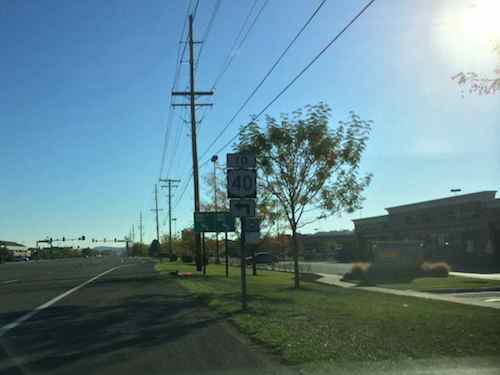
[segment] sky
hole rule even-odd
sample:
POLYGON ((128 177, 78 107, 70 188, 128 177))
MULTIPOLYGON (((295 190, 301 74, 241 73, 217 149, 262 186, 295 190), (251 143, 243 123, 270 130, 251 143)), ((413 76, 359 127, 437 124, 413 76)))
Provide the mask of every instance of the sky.
MULTIPOLYGON (((177 56, 189 0, 105 1, 4 1, 0 10, 0 83, 0 202, 0 239, 18 241, 29 246, 46 237, 124 238, 135 224, 137 238, 140 211, 144 218, 144 241, 154 239, 154 184, 158 182, 172 87, 177 64, 177 56)), ((333 108, 332 129, 353 110, 363 119, 375 122, 360 169, 375 176, 365 195, 364 209, 350 215, 328 217, 304 228, 305 232, 352 228, 351 219, 384 214, 384 207, 449 196, 451 188, 461 188, 464 193, 500 189, 500 95, 480 96, 464 93, 450 77, 464 70, 492 76, 499 59, 493 52, 493 40, 500 40, 500 28, 495 16, 500 10, 500 4, 493 0, 377 0, 359 19, 266 113, 273 116, 324 100, 333 108)), ((215 88, 215 95, 207 99, 214 107, 199 110, 198 145, 201 163, 211 156, 300 71, 367 2, 329 0, 262 87, 211 150, 207 148, 321 1, 257 0, 253 15, 264 5, 262 12, 240 50, 230 49, 254 1, 222 1, 212 27, 204 40, 196 76, 196 88, 210 90, 229 53, 234 55, 232 63, 215 88)), ((190 184, 179 199, 192 167, 188 114, 180 107, 173 112, 162 176, 182 179, 174 197, 177 230, 192 224, 193 190, 190 184)), ((194 21, 195 40, 202 40, 217 0, 201 0, 194 21)), ((166 190, 160 190, 160 231, 167 234, 166 190)), ((176 89, 186 89, 188 82, 188 65, 183 61, 176 89)), ((202 177, 211 172, 210 162, 200 170, 202 196, 207 199, 202 177)), ((223 161, 227 149, 218 152, 223 161)))

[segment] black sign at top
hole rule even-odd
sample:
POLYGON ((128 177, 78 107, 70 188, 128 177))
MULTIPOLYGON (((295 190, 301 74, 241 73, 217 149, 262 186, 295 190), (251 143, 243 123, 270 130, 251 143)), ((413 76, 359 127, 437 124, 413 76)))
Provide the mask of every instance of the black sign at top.
POLYGON ((244 152, 242 153, 228 153, 226 157, 226 169, 256 169, 256 154, 253 152, 244 152))

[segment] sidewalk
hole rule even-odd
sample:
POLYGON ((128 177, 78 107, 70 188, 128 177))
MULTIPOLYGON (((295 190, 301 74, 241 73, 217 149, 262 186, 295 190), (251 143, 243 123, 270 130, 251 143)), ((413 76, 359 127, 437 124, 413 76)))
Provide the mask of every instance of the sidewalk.
POLYGON ((449 274, 454 276, 458 276, 463 277, 480 279, 495 280, 499 280, 500 282, 500 273, 490 274, 471 273, 457 272, 450 272, 449 274))
POLYGON ((453 295, 439 294, 423 292, 419 292, 411 290, 399 290, 377 287, 366 287, 358 286, 353 283, 341 281, 342 276, 338 275, 324 274, 317 274, 322 277, 317 280, 317 282, 329 285, 346 288, 355 288, 359 290, 389 294, 395 295, 428 299, 470 305, 500 309, 500 304, 497 304, 457 297, 453 295))

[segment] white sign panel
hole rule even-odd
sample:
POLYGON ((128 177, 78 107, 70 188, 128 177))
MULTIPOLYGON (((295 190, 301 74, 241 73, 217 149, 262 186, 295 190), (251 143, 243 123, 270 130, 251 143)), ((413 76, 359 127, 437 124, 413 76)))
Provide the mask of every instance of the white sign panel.
POLYGON ((256 213, 256 205, 255 200, 251 199, 230 199, 230 210, 231 214, 235 217, 255 217, 256 213))
POLYGON ((228 198, 256 198, 256 171, 254 170, 231 169, 227 171, 227 178, 228 198))
POLYGON ((256 169, 256 157, 255 153, 247 152, 242 153, 228 153, 226 156, 226 169, 256 169))

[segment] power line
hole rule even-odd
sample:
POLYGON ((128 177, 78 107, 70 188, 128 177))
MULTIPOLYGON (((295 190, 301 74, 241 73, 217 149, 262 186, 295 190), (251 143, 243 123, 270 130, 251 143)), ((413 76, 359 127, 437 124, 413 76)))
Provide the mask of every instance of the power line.
POLYGON ((282 60, 289 50, 319 12, 327 0, 323 0, 300 29, 281 54, 268 71, 263 78, 246 99, 239 108, 233 116, 207 148, 200 158, 202 158, 209 152, 210 148, 214 145, 233 122, 242 111, 264 83, 277 66, 282 60))
POLYGON ((186 175, 186 178, 183 180, 186 181, 186 182, 180 194, 179 198, 174 205, 174 208, 173 208, 175 211, 182 200, 183 197, 192 180, 192 174, 188 174, 190 175, 186 175))
MULTIPOLYGON (((188 15, 192 4, 192 0, 190 0, 187 7, 185 19, 181 33, 180 38, 179 45, 177 50, 176 65, 176 69, 173 80, 172 87, 172 91, 175 90, 180 73, 182 61, 186 48, 186 44, 184 44, 184 49, 182 53, 180 52, 182 47, 182 41, 184 38, 184 34, 186 30, 187 22, 188 15)), ((161 178, 163 172, 170 133, 170 129, 172 125, 173 118, 172 97, 170 98, 169 112, 166 125, 163 145, 162 154, 160 165, 159 178, 161 178)))
MULTIPOLYGON (((348 23, 311 61, 278 93, 257 115, 253 117, 253 121, 257 119, 273 104, 305 73, 345 32, 375 1, 376 0, 370 0, 348 23)), ((219 149, 214 153, 219 153, 223 150, 228 146, 238 137, 239 133, 238 133, 219 149)), ((200 165, 200 168, 206 164, 211 160, 208 159, 200 165)))
POLYGON ((199 0, 197 0, 193 10, 192 12, 193 20, 197 17, 196 16, 199 4, 199 0))
POLYGON ((176 132, 174 136, 173 152, 167 169, 167 177, 170 176, 170 172, 177 156, 177 151, 179 144, 181 135, 183 131, 184 125, 189 122, 185 119, 185 118, 187 114, 187 109, 188 108, 184 107, 184 117, 179 116, 179 120, 176 128, 176 132))
POLYGON ((255 0, 247 15, 243 24, 239 31, 239 32, 232 45, 228 55, 223 65, 222 69, 217 76, 212 86, 212 90, 214 90, 221 78, 222 78, 229 68, 236 55, 235 51, 240 50, 251 31, 256 23, 257 20, 261 14, 267 4, 269 0, 265 0, 263 5, 258 12, 256 16, 247 30, 244 36, 241 39, 241 36, 249 21, 254 9, 258 2, 258 0, 255 0))
POLYGON ((208 38, 208 36, 212 28, 217 14, 221 4, 221 0, 217 0, 217 1, 212 12, 210 19, 203 35, 202 40, 201 38, 202 43, 199 49, 198 54, 195 65, 195 69, 199 68, 198 67, 199 62, 205 44, 208 38))

